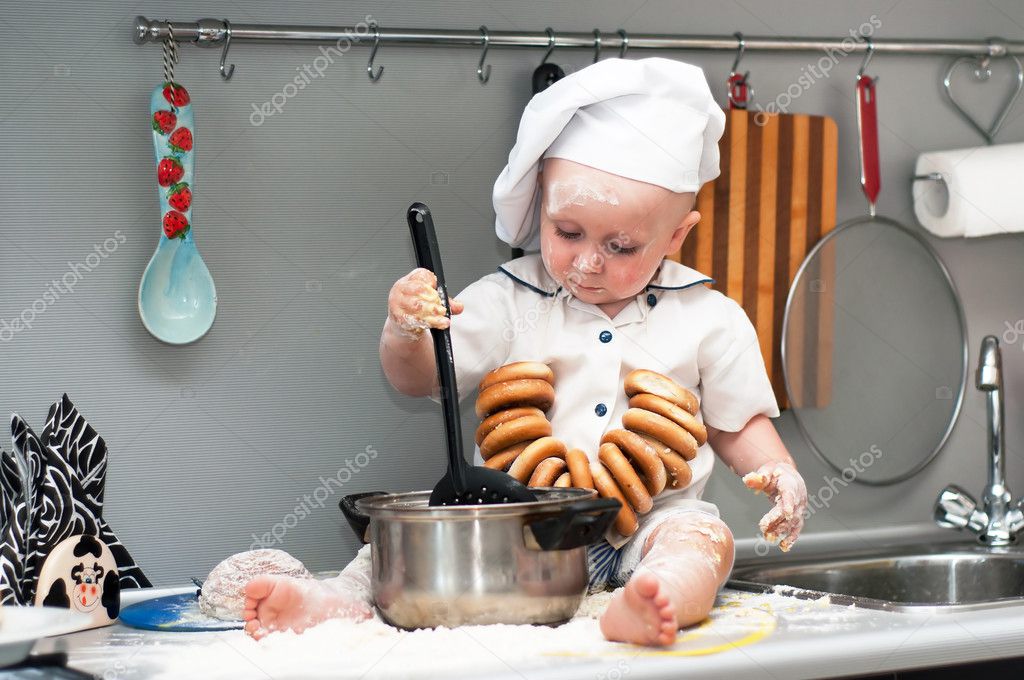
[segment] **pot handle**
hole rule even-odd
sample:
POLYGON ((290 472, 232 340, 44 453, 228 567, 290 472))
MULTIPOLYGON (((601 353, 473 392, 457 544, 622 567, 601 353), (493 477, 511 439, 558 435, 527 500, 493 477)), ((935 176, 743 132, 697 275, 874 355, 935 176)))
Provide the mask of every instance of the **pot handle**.
POLYGON ((579 501, 569 504, 558 513, 530 523, 530 528, 539 546, 544 550, 565 550, 592 544, 600 540, 617 515, 621 507, 620 502, 614 498, 600 498, 579 501))
POLYGON ((364 493, 351 494, 343 497, 339 503, 339 507, 348 523, 359 539, 365 544, 370 542, 368 533, 369 529, 370 520, 369 516, 356 509, 356 501, 365 498, 381 495, 386 495, 386 492, 362 492, 364 493))

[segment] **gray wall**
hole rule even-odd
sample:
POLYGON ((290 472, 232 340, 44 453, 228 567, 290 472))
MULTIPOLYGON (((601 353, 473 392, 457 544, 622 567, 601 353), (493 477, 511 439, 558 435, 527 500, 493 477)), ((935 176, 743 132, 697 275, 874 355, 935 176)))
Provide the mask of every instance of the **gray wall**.
MULTIPOLYGON (((844 36, 876 14, 882 22, 877 37, 1021 38, 1024 6, 1005 0, 988 3, 880 2, 563 2, 227 3, 207 2, 72 2, 7 4, 0 13, 0 199, 0 319, 11 320, 43 296, 50 281, 77 267, 82 280, 36 318, 33 326, 0 344, 0 410, 20 413, 40 428, 49 404, 66 390, 110 445, 106 516, 156 583, 179 583, 287 521, 282 546, 316 569, 338 568, 357 547, 335 507, 342 492, 425 489, 440 475, 443 437, 437 405, 396 395, 385 383, 376 354, 389 285, 413 266, 403 211, 415 199, 428 203, 436 216, 451 289, 458 290, 507 259, 508 250, 493 236, 490 188, 509 151, 540 51, 491 50, 492 77, 485 87, 476 82, 476 50, 381 47, 382 81, 370 85, 364 71, 368 50, 357 46, 259 127, 249 115, 319 54, 316 46, 234 44, 235 79, 225 84, 217 72, 218 52, 184 46, 177 74, 193 95, 197 124, 196 239, 218 286, 220 310, 212 332, 194 347, 171 348, 148 336, 138 319, 135 300, 139 278, 157 241, 159 226, 148 115, 149 90, 161 79, 160 49, 130 42, 134 14, 190 20, 206 16, 249 22, 350 25, 370 14, 384 26, 513 29, 608 30, 844 36), (324 481, 369 447, 378 455, 342 486, 324 481), (126 241, 90 272, 80 269, 88 254, 119 230, 126 241), (293 522, 304 494, 314 502, 307 517, 293 522)), ((946 62, 935 57, 879 57, 869 69, 880 77, 884 191, 879 212, 912 223, 908 178, 918 152, 979 144, 979 139, 940 98, 939 81, 946 62)), ((848 488, 813 518, 810 531, 858 529, 928 520, 935 491, 953 480, 978 493, 984 481, 984 401, 972 388, 955 432, 935 463, 911 481, 888 489, 848 488)), ((972 363, 982 336, 1020 318, 1021 237, 1002 236, 969 242, 936 242, 967 307, 972 363)), ((799 98, 792 110, 833 116, 841 129, 839 219, 864 213, 857 168, 852 81, 860 60, 851 56, 799 98)), ((707 489, 739 536, 751 536, 766 506, 724 468, 707 489)), ((1024 492, 1020 405, 1024 394, 1024 354, 1014 345, 1005 352, 1010 480, 1024 492)), ((745 63, 763 103, 785 90, 818 55, 749 55, 745 63)), ((778 423, 814 492, 827 474, 784 417, 778 423)), ((678 52, 667 55, 697 62, 720 91, 733 55, 678 52)), ((999 141, 1024 140, 1024 106, 1016 107, 999 141)), ((577 69, 590 61, 589 51, 560 51, 557 61, 577 69)))

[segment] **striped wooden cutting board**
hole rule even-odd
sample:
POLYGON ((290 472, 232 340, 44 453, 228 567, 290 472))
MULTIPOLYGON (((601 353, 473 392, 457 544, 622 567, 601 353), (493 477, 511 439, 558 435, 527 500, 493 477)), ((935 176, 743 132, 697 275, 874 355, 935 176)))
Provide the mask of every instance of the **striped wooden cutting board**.
MULTIPOLYGON (((788 405, 780 358, 783 314, 790 285, 801 262, 819 239, 836 225, 837 125, 828 117, 797 114, 769 114, 736 109, 726 111, 727 123, 721 142, 721 176, 701 189, 696 206, 702 217, 673 259, 712 277, 716 282, 713 286, 742 305, 756 328, 764 361, 781 409, 788 405)), ((795 359, 794 368, 802 374, 805 360, 817 365, 806 374, 815 376, 814 400, 820 407, 828 403, 833 325, 829 298, 832 288, 826 281, 821 288, 828 294, 814 298, 819 308, 793 316, 816 326, 795 334, 799 339, 786 350, 795 359), (811 359, 803 351, 814 353, 811 359)), ((803 381, 800 376, 791 376, 799 386, 803 381)))

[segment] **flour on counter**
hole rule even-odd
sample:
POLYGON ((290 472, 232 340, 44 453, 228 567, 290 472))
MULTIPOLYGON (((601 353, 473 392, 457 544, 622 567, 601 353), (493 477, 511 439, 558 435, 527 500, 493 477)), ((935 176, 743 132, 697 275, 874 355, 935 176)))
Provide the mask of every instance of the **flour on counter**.
MULTIPOLYGON (((586 597, 573 620, 560 626, 495 625, 403 631, 387 625, 378 617, 359 623, 340 619, 327 621, 301 634, 277 632, 257 643, 241 631, 167 634, 144 642, 120 632, 103 647, 84 650, 76 666, 101 675, 114 664, 129 665, 121 677, 170 678, 197 677, 213 680, 265 677, 275 680, 333 678, 400 679, 476 677, 491 674, 522 674, 547 667, 608 662, 610 668, 626 659, 658 655, 662 650, 605 641, 600 631, 598 619, 615 593, 603 592, 586 597)), ((721 653, 759 642, 779 633, 796 632, 802 636, 846 630, 867 613, 830 604, 827 598, 809 601, 786 596, 781 592, 751 593, 726 590, 721 593, 708 620, 681 631, 672 651, 683 655, 721 653)))

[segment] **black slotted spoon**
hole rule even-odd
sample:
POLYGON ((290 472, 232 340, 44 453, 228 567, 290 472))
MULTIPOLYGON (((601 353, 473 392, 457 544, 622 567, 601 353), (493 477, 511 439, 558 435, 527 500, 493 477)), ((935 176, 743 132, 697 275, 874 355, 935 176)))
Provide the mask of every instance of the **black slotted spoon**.
MULTIPOLYGON (((428 501, 430 506, 513 503, 537 501, 536 495, 516 479, 499 470, 469 465, 464 458, 454 361, 449 330, 431 328, 441 391, 447 449, 448 471, 435 486, 428 501)), ((437 289, 449 319, 451 314, 434 226, 429 209, 425 204, 416 202, 407 210, 407 220, 413 240, 418 267, 433 271, 437 280, 437 289)))

